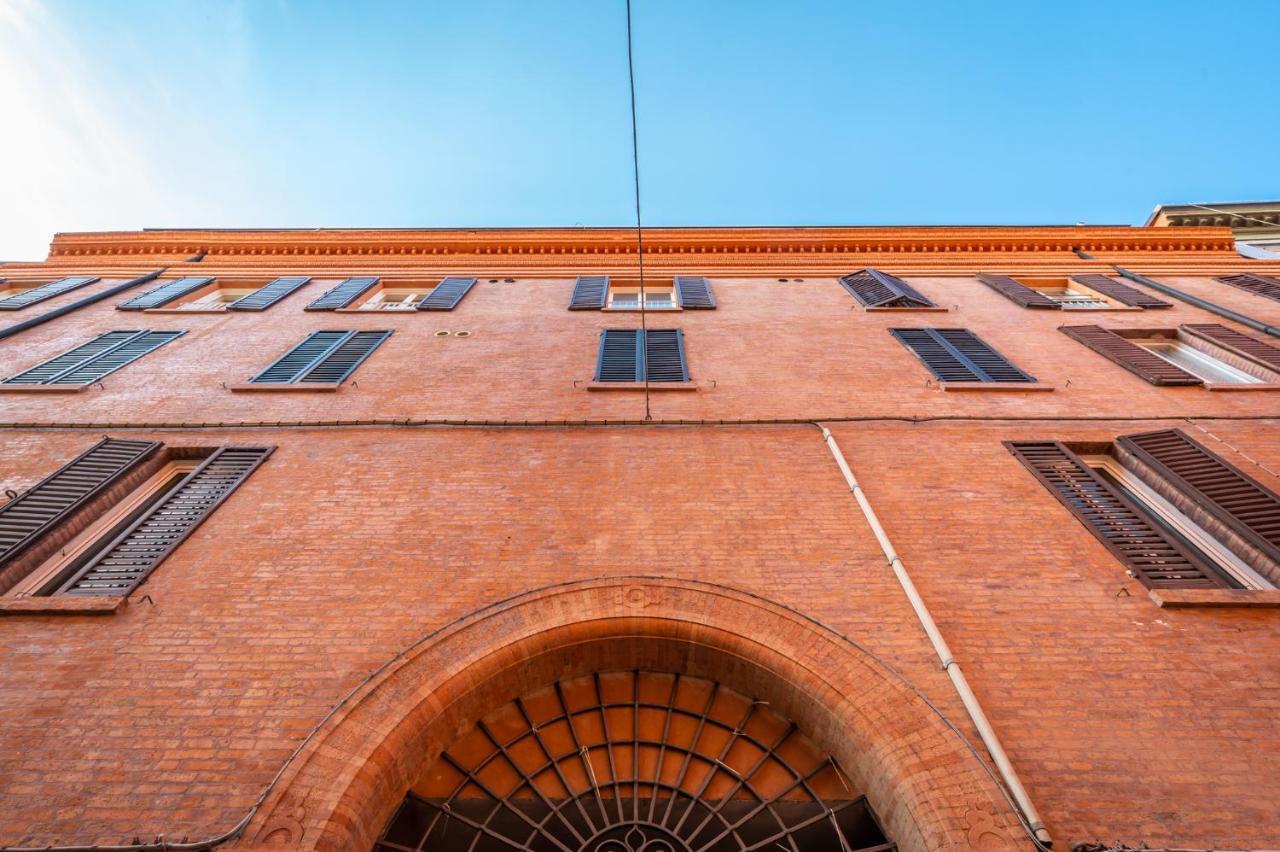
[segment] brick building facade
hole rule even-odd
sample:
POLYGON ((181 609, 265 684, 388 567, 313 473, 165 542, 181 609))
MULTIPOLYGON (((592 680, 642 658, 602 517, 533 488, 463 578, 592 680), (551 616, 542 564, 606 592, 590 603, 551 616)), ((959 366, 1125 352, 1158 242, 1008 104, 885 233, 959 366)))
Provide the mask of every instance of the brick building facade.
POLYGON ((1026 802, 1058 849, 1099 840, 1138 846, 1265 848, 1280 845, 1280 347, 1280 262, 1240 258, 1227 228, 668 229, 645 233, 646 296, 636 293, 634 234, 623 230, 397 231, 165 231, 58 235, 45 263, 0 265, 0 594, 0 847, 205 843, 335 849, 873 849, 1030 849, 1026 802), (971 707, 979 705, 1013 770, 1002 775, 971 707), (921 627, 925 608, 944 643, 921 627))

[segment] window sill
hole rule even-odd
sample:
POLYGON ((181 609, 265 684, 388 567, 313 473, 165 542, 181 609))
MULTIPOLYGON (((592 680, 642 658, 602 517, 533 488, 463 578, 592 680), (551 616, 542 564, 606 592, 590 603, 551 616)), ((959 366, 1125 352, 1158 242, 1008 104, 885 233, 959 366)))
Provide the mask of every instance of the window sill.
POLYGON ((1202 386, 1210 391, 1227 392, 1254 391, 1269 391, 1280 390, 1280 383, 1265 383, 1247 384, 1225 383, 1206 383, 1202 386))
POLYGON ((1162 608, 1280 608, 1280 589, 1254 590, 1244 589, 1153 589, 1148 592, 1150 598, 1162 608))
MULTIPOLYGON (((647 314, 650 313, 669 313, 682 312, 684 309, 678 306, 660 308, 650 307, 646 307, 643 312, 647 314)), ((618 307, 606 307, 599 309, 603 312, 616 313, 635 313, 637 314, 642 312, 640 308, 618 307)))
POLYGON ((1114 306, 1102 308, 1069 308, 1064 306, 1061 309, 1064 313, 1073 314, 1107 313, 1126 312, 1140 312, 1148 309, 1137 306, 1114 306))
POLYGON ((888 306, 878 307, 864 307, 864 312, 884 312, 888 313, 911 312, 915 313, 922 312, 948 312, 952 309, 943 306, 923 307, 892 307, 888 306))
POLYGON ((238 383, 227 386, 233 392, 335 392, 339 390, 341 385, 337 383, 238 383))
POLYGON ((88 389, 90 385, 0 385, 0 393, 37 393, 68 394, 84 392, 88 389))
POLYGON ((113 615, 127 604, 124 596, 101 596, 57 595, 45 597, 24 597, 0 598, 0 617, 19 615, 113 615))
POLYGON ((165 314, 169 315, 198 314, 217 314, 238 313, 229 311, 225 308, 211 309, 207 308, 201 309, 189 309, 179 308, 162 307, 156 308, 145 309, 141 312, 145 314, 165 314))
POLYGON ((1054 385, 1036 382, 945 382, 941 382, 943 391, 964 392, 1049 392, 1056 390, 1054 385))
MULTIPOLYGON (((646 386, 644 382, 600 382, 592 381, 586 385, 588 391, 643 391, 646 386)), ((647 387, 651 392, 662 391, 698 391, 698 386, 692 382, 650 382, 647 387)))

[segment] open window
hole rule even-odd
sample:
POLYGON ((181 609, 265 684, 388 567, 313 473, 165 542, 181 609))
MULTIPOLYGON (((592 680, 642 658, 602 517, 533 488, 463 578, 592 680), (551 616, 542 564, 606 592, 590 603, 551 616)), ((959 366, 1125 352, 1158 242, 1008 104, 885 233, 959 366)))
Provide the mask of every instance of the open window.
POLYGON ((1176 328, 1112 329, 1094 325, 1060 327, 1061 331, 1147 381, 1157 385, 1201 385, 1213 390, 1264 390, 1280 388, 1280 349, 1220 324, 1185 324, 1176 328))
POLYGON ((1274 589, 1280 581, 1280 496, 1182 432, 1175 429, 1121 436, 1111 443, 1068 443, 1052 441, 1006 441, 1006 446, 1066 508, 1120 560, 1129 574, 1150 588, 1205 588, 1274 589))
POLYGON ((227 311, 263 311, 310 282, 308 276, 293 276, 271 279, 257 278, 189 276, 175 279, 164 280, 157 286, 118 305, 117 310, 131 311, 201 313, 219 313, 227 311))
POLYGON ((0 508, 0 608, 11 599, 68 596, 121 596, 129 594, 271 454, 272 447, 169 447, 157 442, 106 438, 0 508))
POLYGON ((643 289, 639 278, 612 278, 608 276, 581 276, 576 279, 569 305, 569 310, 648 311, 668 311, 706 309, 716 309, 716 303, 709 279, 704 277, 692 276, 645 279, 643 289))
POLYGON ((1163 301, 1146 292, 1102 274, 1084 274, 1069 276, 1010 276, 985 274, 978 274, 979 280, 1008 299, 1025 308, 1060 310, 1134 310, 1172 307, 1171 303, 1163 301))
POLYGON ((22 278, 12 279, 0 279, 0 311, 18 310, 76 289, 99 280, 98 276, 72 276, 53 280, 45 278, 35 279, 22 278))
POLYGON ((307 306, 307 311, 361 311, 400 312, 453 310, 477 282, 474 277, 449 276, 441 279, 410 277, 356 277, 343 280, 307 306))

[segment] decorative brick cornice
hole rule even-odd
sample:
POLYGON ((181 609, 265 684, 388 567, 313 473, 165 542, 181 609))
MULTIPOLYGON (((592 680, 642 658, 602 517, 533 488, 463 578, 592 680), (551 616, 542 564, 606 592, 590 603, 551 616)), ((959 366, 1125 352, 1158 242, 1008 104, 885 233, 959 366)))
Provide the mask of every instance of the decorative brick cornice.
MULTIPOLYGON (((636 243, 633 229, 588 229, 374 230, 162 230, 131 232, 73 233, 55 235, 49 259, 145 257, 158 260, 183 258, 203 252, 208 260, 230 260, 238 258, 307 257, 413 258, 498 257, 514 259, 634 256, 636 243)), ((1079 249, 1089 252, 1157 253, 1189 253, 1233 251, 1233 238, 1227 228, 1206 228, 1189 231, 1160 228, 1102 227, 1004 227, 788 228, 657 228, 645 230, 645 255, 691 257, 820 257, 834 255, 945 255, 1059 253, 1079 249)))

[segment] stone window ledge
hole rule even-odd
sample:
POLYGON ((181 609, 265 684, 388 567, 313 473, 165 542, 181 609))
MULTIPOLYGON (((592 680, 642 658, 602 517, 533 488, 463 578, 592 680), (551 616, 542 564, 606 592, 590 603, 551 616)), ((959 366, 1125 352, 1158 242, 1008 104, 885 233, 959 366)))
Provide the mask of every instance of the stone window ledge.
POLYGON ((941 382, 943 391, 999 392, 1050 392, 1056 390, 1054 385, 1036 382, 945 382, 941 382))
MULTIPOLYGON (((588 391, 643 391, 645 387, 645 382, 599 382, 593 381, 586 384, 588 391)), ((697 384, 692 382, 650 382, 648 387, 651 392, 662 391, 694 391, 698 390, 697 384)))
POLYGON ((0 598, 0 617, 22 615, 113 615, 127 604, 124 596, 102 596, 56 595, 45 597, 22 597, 0 598))
POLYGON ((1224 392, 1253 391, 1259 391, 1280 390, 1280 383, 1261 383, 1251 384, 1229 383, 1204 383, 1206 390, 1224 392))
POLYGON ((911 312, 915 313, 922 312, 950 312, 950 308, 943 306, 918 307, 869 306, 871 307, 864 307, 864 312, 883 312, 888 313, 911 312))
POLYGON ((0 384, 0 393, 31 393, 68 394, 84 392, 90 385, 6 385, 0 384))
POLYGON ((337 383, 240 383, 228 385, 228 389, 234 392, 334 392, 339 390, 341 385, 337 383))
POLYGON ((1149 591, 1149 597, 1163 608, 1280 608, 1280 589, 1256 590, 1242 589, 1154 589, 1149 591))

